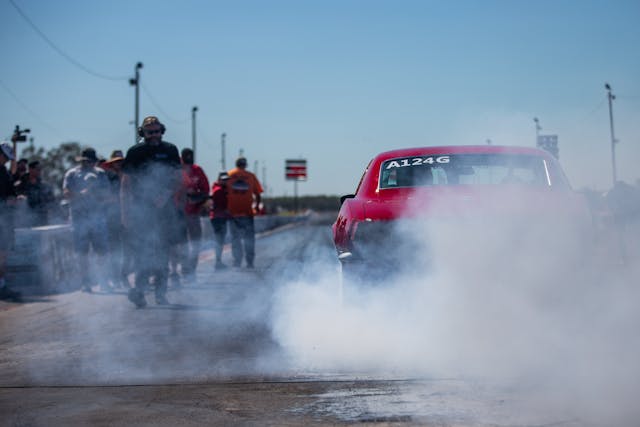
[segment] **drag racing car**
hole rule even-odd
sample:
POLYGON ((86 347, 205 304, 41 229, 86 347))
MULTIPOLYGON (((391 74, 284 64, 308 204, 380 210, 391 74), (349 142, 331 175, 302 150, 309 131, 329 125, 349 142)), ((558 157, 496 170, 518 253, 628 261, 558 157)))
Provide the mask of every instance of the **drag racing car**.
MULTIPOLYGON (((509 223, 509 236, 529 230, 536 230, 530 233, 541 245, 538 250, 543 251, 558 245, 553 240, 571 228, 572 236, 587 236, 592 223, 587 203, 581 194, 573 191, 557 160, 547 152, 536 148, 508 146, 479 145, 475 146, 443 146, 400 149, 381 153, 369 162, 354 194, 342 196, 340 211, 332 227, 334 244, 343 270, 353 276, 369 275, 374 276, 396 270, 400 265, 412 264, 423 265, 428 263, 429 238, 419 233, 425 223, 460 221, 483 228, 509 223)), ((473 238, 469 233, 456 236, 450 238, 458 240, 461 245, 473 238)))

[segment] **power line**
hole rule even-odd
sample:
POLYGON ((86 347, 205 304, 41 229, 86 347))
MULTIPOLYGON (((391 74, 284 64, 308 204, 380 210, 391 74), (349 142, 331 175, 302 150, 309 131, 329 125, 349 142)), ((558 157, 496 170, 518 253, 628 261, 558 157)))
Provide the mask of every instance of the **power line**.
POLYGON ((168 114, 164 110, 155 99, 148 89, 145 84, 140 84, 143 90, 150 100, 156 109, 166 118, 170 121, 177 124, 183 124, 188 122, 191 119, 189 118, 181 120, 173 118, 168 114))
POLYGON ((78 68, 91 75, 102 79, 114 81, 128 80, 128 77, 118 77, 105 75, 94 71, 85 66, 65 52, 49 39, 31 20, 15 3, 13 0, 9 0, 12 6, 17 10, 20 15, 31 27, 48 45, 69 62, 78 68))
POLYGON ((593 115, 604 107, 606 103, 606 99, 603 98, 597 105, 586 114, 582 116, 578 119, 576 121, 576 125, 581 124, 586 121, 591 119, 593 115))
POLYGON ((46 122, 40 115, 35 112, 24 103, 20 99, 1 79, 0 81, 0 85, 21 107, 47 128, 60 136, 61 132, 53 126, 46 122))

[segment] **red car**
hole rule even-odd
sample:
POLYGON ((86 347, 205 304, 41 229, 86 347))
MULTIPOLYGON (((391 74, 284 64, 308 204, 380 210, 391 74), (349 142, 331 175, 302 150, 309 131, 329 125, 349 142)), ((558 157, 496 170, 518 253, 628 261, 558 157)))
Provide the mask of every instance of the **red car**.
POLYGON ((533 148, 509 146, 482 145, 478 146, 446 146, 399 149, 378 154, 368 165, 354 194, 343 196, 338 216, 332 227, 334 243, 344 270, 366 267, 358 271, 372 273, 381 269, 390 269, 407 262, 407 255, 424 250, 423 242, 417 242, 410 236, 413 226, 405 227, 409 234, 399 235, 397 224, 402 220, 408 223, 413 222, 463 220, 483 224, 487 219, 491 224, 500 223, 504 219, 517 220, 523 229, 535 224, 562 222, 571 224, 570 228, 590 227, 591 217, 586 201, 582 195, 572 190, 557 160, 546 151, 533 148), (401 256, 394 257, 396 247, 406 247, 401 256))

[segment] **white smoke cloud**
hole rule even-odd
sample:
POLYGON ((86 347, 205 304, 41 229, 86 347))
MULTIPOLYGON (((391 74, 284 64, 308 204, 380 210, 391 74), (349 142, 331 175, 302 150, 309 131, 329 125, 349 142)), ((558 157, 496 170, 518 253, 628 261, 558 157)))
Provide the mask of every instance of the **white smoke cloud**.
POLYGON ((604 258, 590 250, 593 235, 575 227, 575 218, 556 218, 552 221, 541 221, 533 217, 524 222, 473 218, 461 221, 411 221, 408 228, 395 230, 422 248, 417 258, 412 254, 405 254, 409 261, 395 279, 377 285, 345 283, 343 299, 339 291, 339 274, 331 272, 320 278, 304 279, 284 285, 275 296, 273 334, 299 369, 357 375, 446 378, 451 377, 476 378, 515 386, 519 390, 537 389, 537 410, 546 410, 552 406, 575 409, 575 413, 588 419, 626 424, 640 415, 632 399, 640 390, 640 340, 636 328, 640 320, 637 260, 624 266, 618 264, 619 257, 604 258))

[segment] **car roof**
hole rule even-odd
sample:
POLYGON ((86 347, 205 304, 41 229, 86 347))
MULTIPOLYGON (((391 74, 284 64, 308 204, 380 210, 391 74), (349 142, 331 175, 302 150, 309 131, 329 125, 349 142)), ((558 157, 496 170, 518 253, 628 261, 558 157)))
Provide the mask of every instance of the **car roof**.
POLYGON ((406 148, 387 151, 381 153, 376 156, 376 160, 419 155, 454 154, 490 154, 494 153, 507 154, 522 154, 543 156, 547 158, 551 155, 543 150, 531 147, 495 145, 458 145, 456 146, 433 146, 406 148))
POLYGON ((376 193, 378 188, 379 170, 382 163, 389 159, 417 156, 442 155, 449 154, 496 154, 519 155, 529 155, 541 157, 549 163, 554 180, 563 181, 567 182, 561 168, 555 158, 551 154, 544 150, 532 147, 517 146, 491 145, 460 145, 416 147, 399 149, 383 152, 374 157, 370 163, 357 188, 356 192, 366 194, 371 196, 376 193))

